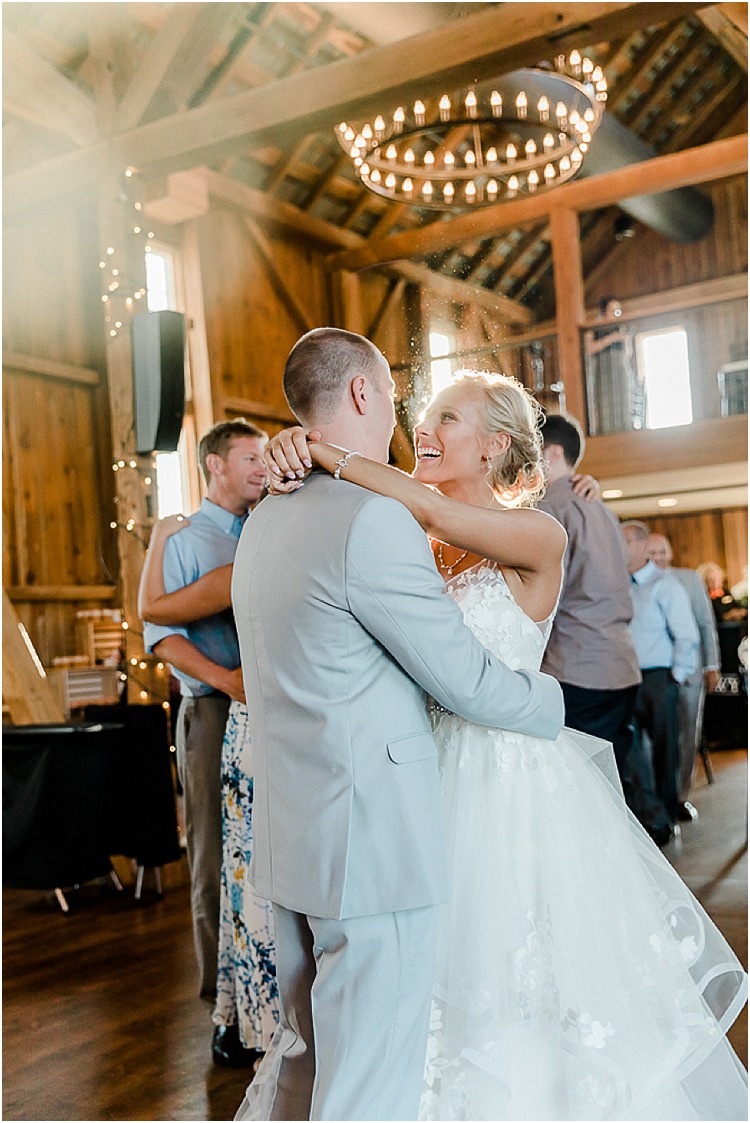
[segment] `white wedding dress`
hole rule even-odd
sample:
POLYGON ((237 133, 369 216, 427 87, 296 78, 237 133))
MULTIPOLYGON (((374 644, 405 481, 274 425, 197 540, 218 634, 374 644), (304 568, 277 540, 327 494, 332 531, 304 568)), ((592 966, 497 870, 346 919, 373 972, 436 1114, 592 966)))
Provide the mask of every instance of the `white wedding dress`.
MULTIPOLYGON (((625 807, 608 744, 567 730, 554 742, 474 725, 432 704, 447 826, 452 896, 443 914, 420 1120, 747 1119, 746 1074, 724 1035, 744 1004, 746 979, 736 956, 682 881, 625 807)), ((446 586, 478 640, 513 668, 539 668, 550 625, 535 624, 516 604, 498 567, 484 564, 454 577, 446 586)))

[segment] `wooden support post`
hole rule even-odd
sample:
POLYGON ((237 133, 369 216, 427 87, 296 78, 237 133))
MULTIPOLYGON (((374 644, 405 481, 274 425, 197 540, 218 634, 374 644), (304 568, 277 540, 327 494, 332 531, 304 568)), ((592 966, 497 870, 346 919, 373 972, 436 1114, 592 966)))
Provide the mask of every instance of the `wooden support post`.
MULTIPOLYGON (((119 564, 119 591, 124 620, 124 645, 128 683, 128 703, 151 703, 156 699, 144 685, 144 672, 137 667, 143 660, 144 648, 137 608, 138 587, 148 536, 149 515, 147 487, 144 482, 152 470, 151 456, 136 456, 131 339, 127 319, 122 309, 119 319, 116 310, 120 305, 114 298, 108 302, 110 320, 103 325, 105 332, 105 353, 111 415, 112 463, 119 466, 114 472, 114 498, 119 564)), ((146 289, 144 246, 139 238, 133 236, 132 221, 117 175, 114 171, 105 177, 99 203, 99 232, 102 260, 118 262, 119 276, 129 278, 128 288, 146 289)), ((146 313, 146 301, 144 297, 134 302, 138 313, 146 313)))
POLYGON ((361 334, 365 334, 366 328, 360 285, 360 280, 356 273, 342 270, 337 273, 338 289, 338 294, 340 301, 339 321, 340 325, 347 330, 361 334))
POLYGON ((556 209, 551 214, 550 219, 556 304, 557 337, 561 379, 564 385, 565 411, 586 427, 586 408, 584 374, 579 327, 585 316, 584 295, 578 216, 574 209, 556 209))

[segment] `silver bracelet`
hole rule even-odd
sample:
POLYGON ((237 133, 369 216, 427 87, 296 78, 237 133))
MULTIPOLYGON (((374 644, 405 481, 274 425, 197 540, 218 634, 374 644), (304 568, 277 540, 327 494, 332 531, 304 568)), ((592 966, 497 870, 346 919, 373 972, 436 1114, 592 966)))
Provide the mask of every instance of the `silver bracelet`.
POLYGON ((350 459, 364 456, 359 450, 352 450, 347 452, 346 452, 344 456, 336 462, 336 467, 333 473, 333 478, 337 480, 341 479, 341 471, 346 468, 350 459))

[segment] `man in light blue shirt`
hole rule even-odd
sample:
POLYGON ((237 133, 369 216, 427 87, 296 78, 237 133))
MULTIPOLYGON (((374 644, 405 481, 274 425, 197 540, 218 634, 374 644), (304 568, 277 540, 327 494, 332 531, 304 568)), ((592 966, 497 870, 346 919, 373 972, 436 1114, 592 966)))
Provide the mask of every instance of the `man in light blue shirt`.
MULTIPOLYGON (((144 625, 144 645, 170 663, 180 683, 182 697, 176 731, 177 767, 183 789, 194 936, 202 996, 215 1000, 222 851, 221 798, 221 752, 230 699, 244 700, 238 641, 232 611, 228 609, 183 626, 144 625)), ((239 537, 250 507, 260 498, 266 481, 262 454, 267 434, 243 419, 217 423, 205 434, 199 445, 199 457, 207 485, 207 496, 184 530, 167 539, 163 571, 166 592, 172 592, 194 582, 207 571, 233 563, 239 537)))
POLYGON ((634 612, 630 627, 643 679, 636 698, 635 720, 636 730, 636 759, 641 769, 644 786, 655 794, 659 811, 659 821, 648 825, 652 836, 659 843, 665 843, 673 832, 678 816, 680 763, 678 702, 680 685, 694 672, 698 663, 699 637, 687 593, 673 576, 659 569, 648 557, 647 548, 649 528, 641 522, 630 521, 623 524, 634 612), (652 750, 650 770, 644 735, 650 740, 652 750))

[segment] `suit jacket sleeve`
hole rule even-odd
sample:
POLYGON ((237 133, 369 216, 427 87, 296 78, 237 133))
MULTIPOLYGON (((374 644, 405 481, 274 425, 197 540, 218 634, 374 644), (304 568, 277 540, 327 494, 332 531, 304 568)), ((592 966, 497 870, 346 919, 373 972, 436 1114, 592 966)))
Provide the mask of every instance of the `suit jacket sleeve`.
POLYGON ((356 513, 349 532, 346 557, 346 585, 350 611, 413 678, 442 706, 478 724, 519 731, 546 738, 555 738, 564 724, 564 709, 560 687, 550 676, 531 671, 513 671, 487 651, 464 624, 460 610, 445 593, 423 531, 405 507, 395 501, 375 496, 356 513))
POLYGON ((689 590, 691 606, 700 633, 702 670, 720 670, 720 658, 717 629, 713 608, 704 583, 700 576, 696 573, 691 575, 689 590))

